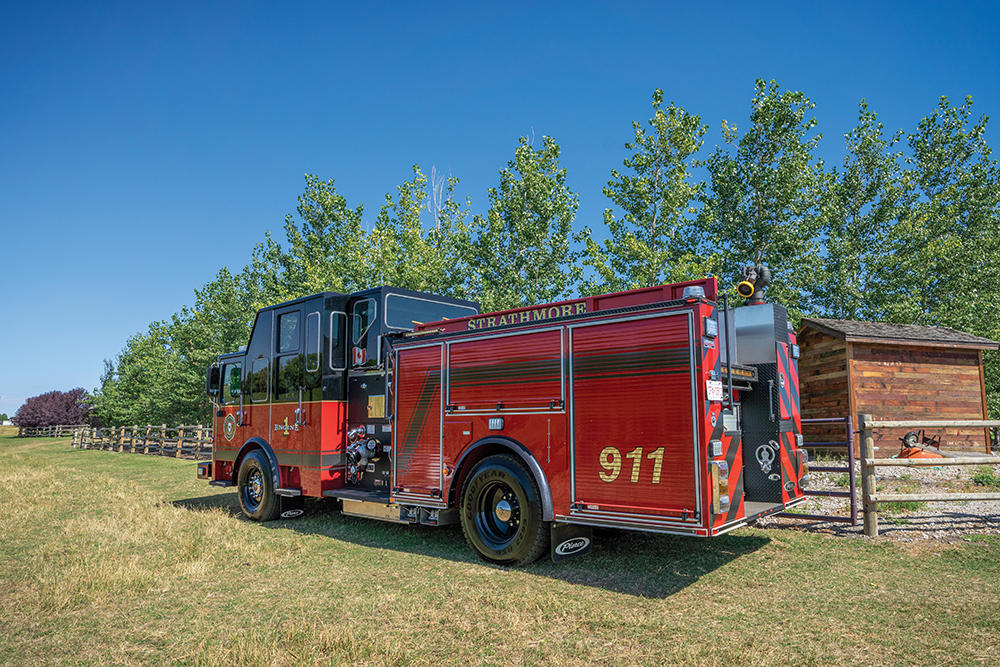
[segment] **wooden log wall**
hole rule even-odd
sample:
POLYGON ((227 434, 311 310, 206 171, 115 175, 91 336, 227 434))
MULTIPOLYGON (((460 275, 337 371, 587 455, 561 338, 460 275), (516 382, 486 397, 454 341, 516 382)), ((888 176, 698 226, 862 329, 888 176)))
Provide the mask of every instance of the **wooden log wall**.
MULTIPOLYGON (((850 344, 852 352, 854 412, 877 414, 880 420, 984 420, 979 355, 978 350, 951 348, 908 347, 855 342, 850 344)), ((987 452, 987 438, 984 428, 947 427, 939 429, 927 429, 926 436, 940 435, 942 450, 987 452)), ((874 436, 877 458, 883 458, 898 454, 900 447, 899 440, 910 428, 880 429, 874 436)))
POLYGON ((127 426, 101 429, 77 427, 73 435, 73 448, 96 449, 201 460, 210 459, 212 454, 213 430, 211 426, 197 425, 169 427, 165 425, 127 426))
MULTIPOLYGON (((799 339, 801 354, 799 361, 799 372, 801 407, 802 419, 842 418, 853 414, 850 403, 847 355, 847 343, 822 332, 811 329, 805 329, 799 339)), ((840 425, 803 424, 803 437, 806 442, 844 442, 844 430, 840 425)))

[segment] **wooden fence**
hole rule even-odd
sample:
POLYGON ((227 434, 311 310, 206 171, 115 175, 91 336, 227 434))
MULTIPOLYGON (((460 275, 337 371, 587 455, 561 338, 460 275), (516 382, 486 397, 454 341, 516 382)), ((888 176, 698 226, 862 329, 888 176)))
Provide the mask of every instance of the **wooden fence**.
POLYGON ((103 429, 83 427, 77 427, 73 434, 73 448, 96 449, 203 460, 211 458, 213 437, 213 430, 211 426, 197 425, 183 425, 175 427, 149 425, 145 426, 127 426, 103 429))
POLYGON ((807 449, 833 450, 840 449, 846 450, 847 458, 846 465, 839 466, 817 465, 810 463, 809 467, 810 473, 817 472, 847 473, 848 481, 848 491, 823 491, 804 489, 805 496, 843 497, 849 499, 850 512, 848 516, 804 514, 789 512, 780 513, 779 516, 805 520, 848 522, 854 527, 858 524, 853 419, 849 416, 842 418, 830 418, 800 419, 804 427, 811 424, 844 424, 845 440, 838 442, 804 442, 803 447, 807 449))
POLYGON ((899 467, 970 465, 1000 465, 1000 456, 963 456, 959 458, 924 459, 875 459, 874 428, 906 428, 917 429, 958 427, 975 428, 989 428, 1000 427, 1000 420, 912 421, 874 421, 871 414, 861 414, 860 418, 862 430, 861 455, 862 491, 864 515, 864 531, 867 536, 875 538, 878 534, 877 504, 881 502, 935 502, 985 500, 1000 500, 1000 493, 946 493, 924 494, 879 494, 876 490, 876 468, 884 466, 899 467))
POLYGON ((79 425, 59 425, 40 427, 17 426, 17 437, 63 437, 73 435, 74 431, 85 427, 79 425))

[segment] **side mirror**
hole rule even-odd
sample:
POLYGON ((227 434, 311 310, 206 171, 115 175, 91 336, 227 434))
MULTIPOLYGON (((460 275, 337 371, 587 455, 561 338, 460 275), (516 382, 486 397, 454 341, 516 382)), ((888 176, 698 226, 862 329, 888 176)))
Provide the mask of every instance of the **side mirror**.
POLYGON ((218 364, 213 364, 207 369, 206 380, 206 392, 209 397, 214 398, 218 396, 220 389, 220 369, 218 364))

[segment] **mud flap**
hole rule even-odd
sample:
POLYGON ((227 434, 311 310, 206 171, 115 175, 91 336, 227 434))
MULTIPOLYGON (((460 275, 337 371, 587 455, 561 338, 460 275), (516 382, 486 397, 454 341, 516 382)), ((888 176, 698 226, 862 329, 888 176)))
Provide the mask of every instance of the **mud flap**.
POLYGON ((580 525, 552 522, 550 531, 551 557, 552 561, 558 563, 574 557, 585 555, 592 551, 593 533, 592 527, 580 525))
POLYGON ((295 497, 283 496, 278 496, 279 500, 279 519, 289 519, 296 518, 304 514, 304 497, 300 495, 295 497))

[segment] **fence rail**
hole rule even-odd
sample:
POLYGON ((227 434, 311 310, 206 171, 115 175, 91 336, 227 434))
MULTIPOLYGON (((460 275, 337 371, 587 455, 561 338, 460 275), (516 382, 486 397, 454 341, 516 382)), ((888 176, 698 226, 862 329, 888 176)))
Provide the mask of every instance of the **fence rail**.
POLYGON ((85 428, 81 425, 56 425, 40 427, 18 426, 18 432, 17 437, 62 437, 72 435, 76 429, 85 428))
POLYGON ((102 429, 82 427, 77 427, 73 434, 73 448, 94 449, 203 460, 211 458, 213 437, 213 430, 211 426, 197 425, 183 425, 172 427, 165 425, 152 425, 140 426, 136 425, 102 429))
POLYGON ((875 470, 879 467, 901 467, 963 465, 1000 465, 1000 456, 974 456, 953 458, 913 459, 876 459, 874 453, 874 430, 878 428, 943 428, 952 427, 995 428, 1000 427, 1000 420, 904 421, 874 421, 872 414, 861 414, 860 418, 862 430, 861 457, 863 507, 864 511, 864 534, 875 538, 878 534, 877 504, 881 502, 936 502, 982 500, 1000 500, 1000 493, 944 493, 922 494, 876 494, 875 470))

